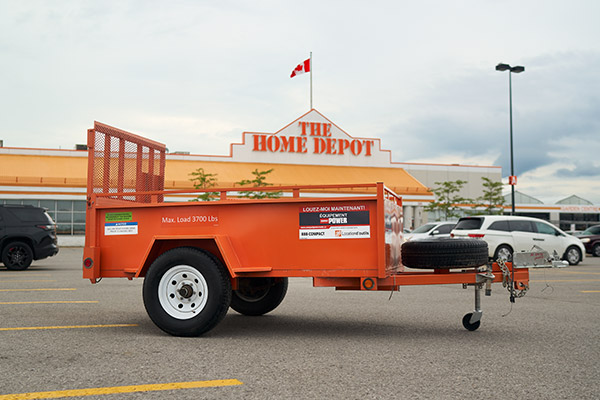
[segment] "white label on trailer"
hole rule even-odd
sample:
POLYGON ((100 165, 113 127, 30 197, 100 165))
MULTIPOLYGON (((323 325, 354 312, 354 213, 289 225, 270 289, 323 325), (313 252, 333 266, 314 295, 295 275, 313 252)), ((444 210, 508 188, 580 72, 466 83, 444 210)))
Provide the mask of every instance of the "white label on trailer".
POLYGON ((350 205, 306 206, 300 208, 299 217, 299 239, 359 239, 370 238, 370 213, 367 205, 350 205))
POLYGON ((114 222, 110 223, 106 222, 105 225, 105 232, 104 232, 106 236, 113 235, 138 235, 138 222, 114 222))
POLYGON ((370 238, 370 226, 326 226, 317 228, 311 227, 300 227, 299 234, 299 239, 320 239, 365 238, 370 238))

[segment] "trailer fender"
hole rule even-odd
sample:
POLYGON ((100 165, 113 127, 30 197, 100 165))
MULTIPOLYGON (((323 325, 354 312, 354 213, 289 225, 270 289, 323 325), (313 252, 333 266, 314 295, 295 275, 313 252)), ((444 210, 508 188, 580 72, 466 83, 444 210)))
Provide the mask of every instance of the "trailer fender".
POLYGON ((196 236, 155 236, 152 240, 141 265, 134 277, 144 277, 153 261, 163 253, 177 247, 192 247, 200 249, 219 260, 227 269, 232 279, 236 277, 235 270, 239 268, 240 262, 231 243, 228 236, 224 235, 214 235, 212 236, 202 235, 196 236))

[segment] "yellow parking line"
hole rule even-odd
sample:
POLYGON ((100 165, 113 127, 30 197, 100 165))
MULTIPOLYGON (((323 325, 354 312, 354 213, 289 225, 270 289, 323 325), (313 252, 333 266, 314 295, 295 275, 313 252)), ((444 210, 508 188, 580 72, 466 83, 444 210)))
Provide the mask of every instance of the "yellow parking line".
POLYGON ((70 304, 89 303, 98 303, 98 301, 26 301, 28 302, 23 301, 21 302, 0 302, 0 305, 7 305, 28 304, 70 304))
POLYGON ((584 291, 579 291, 582 293, 600 293, 600 290, 582 290, 584 291))
POLYGON ((99 328, 122 327, 135 327, 139 324, 106 324, 104 325, 84 325, 62 326, 51 326, 29 327, 22 327, 4 328, 0 328, 0 331, 8 331, 29 330, 39 330, 62 329, 76 329, 95 328, 99 328))
POLYGON ((213 380, 184 382, 123 386, 94 388, 56 391, 36 392, 16 394, 0 395, 0 400, 10 400, 41 399, 68 397, 89 396, 110 394, 144 392, 184 389, 197 388, 220 387, 238 385, 244 384, 236 379, 225 379, 223 380, 213 380))
POLYGON ((25 276, 30 277, 34 276, 39 277, 48 277, 52 275, 48 274, 39 274, 23 272, 22 273, 16 274, 6 274, 0 273, 0 276, 4 278, 7 277, 17 277, 21 278, 25 276))
POLYGON ((29 289, 0 289, 0 292, 7 292, 26 291, 71 291, 78 290, 75 288, 33 288, 29 289))
POLYGON ((0 282, 20 282, 18 283, 27 282, 56 282, 56 280, 20 280, 4 279, 0 279, 0 282))

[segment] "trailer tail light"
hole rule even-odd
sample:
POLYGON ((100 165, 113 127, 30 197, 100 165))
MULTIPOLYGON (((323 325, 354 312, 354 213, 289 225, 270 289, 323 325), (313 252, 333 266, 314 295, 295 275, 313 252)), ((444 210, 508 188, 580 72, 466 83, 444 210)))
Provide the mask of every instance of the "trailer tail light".
POLYGON ((87 257, 83 262, 84 267, 88 269, 89 269, 93 266, 93 262, 92 258, 87 257))
POLYGON ((482 234, 469 234, 467 235, 471 238, 482 238, 486 235, 482 234))

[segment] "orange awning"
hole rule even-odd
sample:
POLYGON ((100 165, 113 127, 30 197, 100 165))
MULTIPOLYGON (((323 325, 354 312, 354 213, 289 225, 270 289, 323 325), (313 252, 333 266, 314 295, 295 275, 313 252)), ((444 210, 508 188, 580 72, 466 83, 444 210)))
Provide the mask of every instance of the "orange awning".
MULTIPOLYGON (((227 160, 217 161, 173 160, 167 156, 165 176, 165 189, 189 189, 193 188, 190 174, 198 168, 204 168, 206 173, 216 174, 218 187, 235 187, 236 183, 244 179, 253 180, 252 170, 262 171, 274 169, 267 177, 267 182, 277 186, 355 184, 382 182, 399 195, 420 195, 429 196, 433 195, 427 188, 403 169, 399 168, 332 166, 250 163, 231 162, 227 160)), ((11 186, 86 187, 87 157, 80 157, 55 155, 49 156, 17 154, 0 156, 0 185, 11 186)))
POLYGON ((165 188, 188 188, 192 186, 190 173, 198 168, 204 168, 205 173, 215 174, 219 187, 232 187, 243 179, 253 179, 252 171, 256 169, 262 171, 273 169, 273 172, 268 175, 266 181, 274 185, 311 185, 350 184, 384 182, 386 186, 401 195, 433 195, 427 188, 403 169, 396 168, 358 167, 303 165, 223 162, 207 161, 167 160, 165 188))

